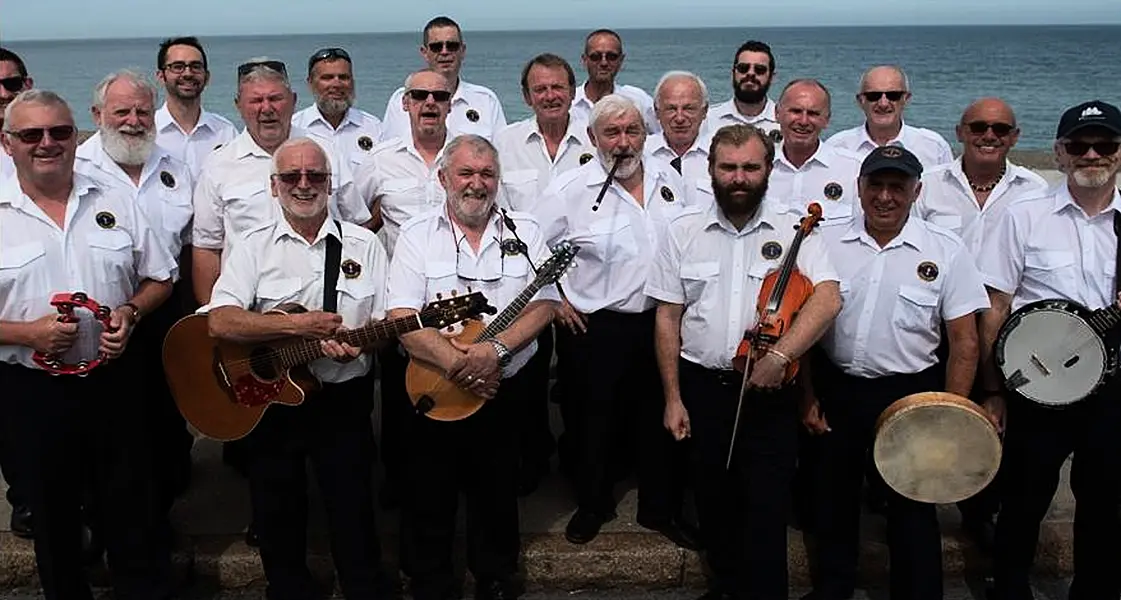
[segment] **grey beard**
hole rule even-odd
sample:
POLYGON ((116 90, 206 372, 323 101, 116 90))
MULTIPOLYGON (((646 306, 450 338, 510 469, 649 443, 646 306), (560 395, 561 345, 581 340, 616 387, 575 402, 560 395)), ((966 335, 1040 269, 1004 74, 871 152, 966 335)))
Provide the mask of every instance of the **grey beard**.
POLYGON ((145 164, 155 146, 155 129, 150 129, 140 141, 135 141, 112 129, 101 128, 102 146, 107 155, 116 163, 129 166, 139 166, 145 164))
POLYGON ((1104 168, 1086 169, 1088 168, 1075 168, 1072 173, 1072 177, 1077 185, 1088 188, 1098 188, 1106 185, 1115 177, 1116 173, 1104 168))
POLYGON ((352 99, 342 100, 335 100, 324 98, 317 99, 317 107, 324 116, 332 116, 343 115, 349 110, 353 103, 352 99))

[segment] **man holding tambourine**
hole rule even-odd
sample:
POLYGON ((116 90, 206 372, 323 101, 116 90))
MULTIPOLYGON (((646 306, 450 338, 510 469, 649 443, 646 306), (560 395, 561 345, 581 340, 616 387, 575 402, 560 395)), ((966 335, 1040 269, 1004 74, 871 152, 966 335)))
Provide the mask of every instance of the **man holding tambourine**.
POLYGON ((1073 452, 1071 486, 1076 502, 1074 553, 1075 572, 1069 598, 1117 598, 1121 593, 1121 547, 1116 543, 1121 530, 1121 379, 1116 374, 1121 313, 1117 274, 1121 264, 1117 238, 1121 230, 1121 198, 1116 185, 1121 156, 1121 112, 1113 105, 1093 100, 1067 110, 1059 122, 1054 150, 1066 180, 1043 197, 1014 202, 983 244, 978 263, 988 287, 992 308, 982 320, 983 380, 988 398, 985 404, 1006 427, 1002 466, 1002 506, 996 528, 994 559, 995 599, 1030 599, 1029 573, 1034 559, 1040 523, 1049 509, 1065 459, 1073 452))

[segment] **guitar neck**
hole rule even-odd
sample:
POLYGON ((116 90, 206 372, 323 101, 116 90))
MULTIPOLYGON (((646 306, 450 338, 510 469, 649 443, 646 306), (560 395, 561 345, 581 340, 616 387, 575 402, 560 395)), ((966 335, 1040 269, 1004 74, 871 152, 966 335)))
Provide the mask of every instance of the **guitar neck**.
MULTIPOLYGON (((339 341, 358 348, 367 349, 378 341, 390 338, 422 328, 422 312, 410 316, 382 322, 372 323, 360 328, 345 331, 334 338, 339 341)), ((276 349, 285 368, 289 368, 311 362, 324 357, 319 340, 303 340, 276 349)))
POLYGON ((1093 311, 1088 320, 1093 328, 1097 330, 1101 335, 1105 335, 1115 328, 1121 325, 1121 306, 1115 304, 1104 308, 1093 311))
POLYGON ((473 342, 478 343, 491 339, 510 326, 533 297, 544 284, 534 281, 525 289, 494 319, 489 323, 473 342))

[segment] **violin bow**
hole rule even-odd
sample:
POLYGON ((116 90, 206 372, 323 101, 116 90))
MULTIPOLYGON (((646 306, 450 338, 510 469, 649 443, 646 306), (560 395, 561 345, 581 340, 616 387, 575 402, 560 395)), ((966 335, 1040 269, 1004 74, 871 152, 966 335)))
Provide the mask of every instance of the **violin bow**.
POLYGON ((758 333, 759 325, 757 324, 752 335, 752 340, 744 367, 733 426, 726 463, 726 470, 731 470, 731 466, 742 412, 744 397, 748 388, 748 384, 752 367, 754 360, 754 341, 758 333))

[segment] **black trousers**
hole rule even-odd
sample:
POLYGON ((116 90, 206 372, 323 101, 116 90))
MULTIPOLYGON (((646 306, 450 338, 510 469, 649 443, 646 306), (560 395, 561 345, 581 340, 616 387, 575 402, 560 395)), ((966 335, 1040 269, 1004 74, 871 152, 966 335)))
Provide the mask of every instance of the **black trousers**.
POLYGON ((498 394, 470 417, 459 421, 436 421, 413 412, 409 413, 410 451, 406 456, 405 489, 402 498, 402 552, 415 600, 442 600, 459 595, 454 588, 453 547, 460 492, 466 496, 467 565, 478 583, 507 582, 517 573, 520 542, 517 490, 518 440, 515 405, 525 397, 526 381, 522 372, 501 383, 498 394))
POLYGON ((555 448, 555 444, 550 427, 549 400, 550 370, 554 348, 554 340, 553 329, 551 325, 544 328, 537 338, 537 351, 523 369, 526 381, 526 393, 524 399, 518 403, 519 456, 522 468, 532 470, 545 468, 555 448))
POLYGON ((1073 453, 1070 484, 1076 503, 1073 550, 1075 574, 1069 592, 1070 600, 1115 599, 1121 596, 1121 437, 1121 378, 1116 377, 1097 394, 1064 409, 1046 408, 1014 395, 1008 399, 1002 466, 1002 506, 997 520, 994 555, 994 578, 998 598, 1005 600, 1030 600, 1029 573, 1035 556, 1040 524, 1048 511, 1059 482, 1061 468, 1067 457, 1073 453))
POLYGON ((6 492, 6 499, 13 508, 20 506, 25 506, 26 502, 20 488, 21 488, 20 478, 16 464, 17 457, 11 455, 15 452, 11 444, 6 442, 6 434, 0 429, 0 472, 9 486, 6 492))
POLYGON ((681 510, 684 485, 686 453, 674 444, 673 437, 663 428, 664 398, 654 352, 654 310, 632 314, 602 310, 588 315, 587 333, 575 335, 558 328, 558 337, 565 336, 566 385, 564 402, 570 405, 565 425, 578 459, 574 480, 578 505, 582 509, 604 514, 613 514, 616 503, 613 492, 615 480, 612 468, 619 439, 631 438, 637 462, 638 484, 638 517, 644 520, 661 521, 678 516, 681 510))
POLYGON ((342 593, 349 600, 381 597, 386 591, 374 511, 373 470, 376 453, 370 416, 374 398, 369 378, 361 377, 339 384, 324 384, 323 390, 296 407, 274 406, 268 409, 258 427, 247 437, 249 480, 253 516, 260 542, 260 555, 268 582, 267 597, 271 600, 306 600, 320 596, 307 565, 307 460, 312 464, 325 508, 332 555, 342 593))
POLYGON ((682 398, 689 415, 692 430, 690 459, 696 503, 706 559, 714 578, 709 587, 743 599, 784 600, 788 597, 787 514, 797 453, 797 395, 793 386, 771 393, 749 392, 745 397, 730 471, 726 467, 742 377, 738 372, 709 370, 683 359, 679 364, 682 398))
POLYGON ((84 377, 48 375, 45 371, 0 363, 0 385, 5 390, 0 406, 0 424, 15 461, 22 493, 35 518, 34 539, 37 566, 45 597, 49 600, 93 600, 83 567, 81 537, 83 492, 89 490, 96 505, 97 527, 105 533, 105 542, 115 598, 145 600, 171 597, 170 558, 156 531, 159 511, 151 478, 151 456, 144 431, 144 396, 135 379, 134 349, 121 358, 102 365, 84 377))
POLYGON ((380 437, 381 463, 383 467, 386 486, 399 490, 403 483, 403 474, 407 457, 405 453, 405 445, 407 437, 405 433, 412 407, 405 385, 405 375, 409 360, 401 351, 401 347, 398 341, 394 340, 378 351, 377 356, 380 366, 381 388, 380 416, 381 426, 380 437))
MULTIPOLYGON (((897 375, 871 379, 848 376, 837 371, 826 379, 831 384, 818 390, 818 397, 831 431, 821 436, 816 478, 814 531, 818 558, 813 587, 826 599, 850 597, 855 587, 860 543, 860 498, 869 455, 875 438, 875 423, 882 411, 895 401, 909 394, 937 389, 940 367, 936 366, 917 374, 897 375)), ((894 600, 942 600, 941 536, 935 505, 911 500, 883 485, 887 503, 887 533, 890 562, 890 597, 894 600)))

